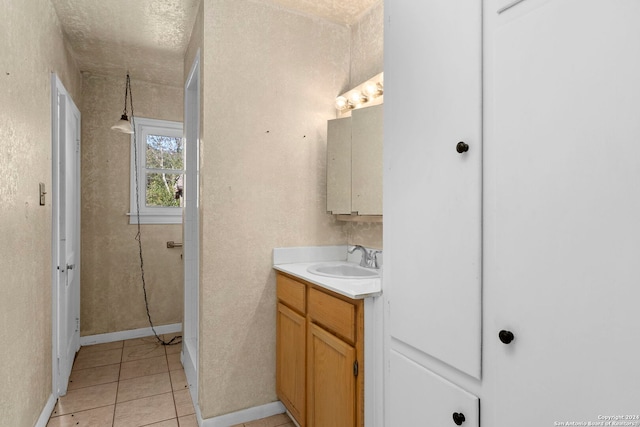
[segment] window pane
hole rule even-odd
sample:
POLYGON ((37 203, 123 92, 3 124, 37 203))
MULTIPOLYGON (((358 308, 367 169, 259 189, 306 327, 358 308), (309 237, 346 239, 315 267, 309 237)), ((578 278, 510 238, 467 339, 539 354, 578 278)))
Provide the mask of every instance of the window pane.
POLYGON ((146 168, 165 169, 174 169, 183 170, 183 147, 182 138, 171 137, 158 135, 147 135, 146 146, 146 168))
POLYGON ((151 207, 181 207, 182 183, 182 174, 147 173, 146 180, 146 206, 151 207), (176 200, 176 193, 179 193, 179 197, 176 200))

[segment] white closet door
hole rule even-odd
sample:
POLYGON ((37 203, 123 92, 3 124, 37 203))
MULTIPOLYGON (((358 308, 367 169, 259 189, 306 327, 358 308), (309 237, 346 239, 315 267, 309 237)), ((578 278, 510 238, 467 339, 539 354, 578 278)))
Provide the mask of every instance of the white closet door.
POLYGON ((390 1, 385 4, 385 36, 384 199, 385 293, 390 303, 390 330, 393 339, 401 341, 476 378, 480 378, 481 322, 481 103, 481 2, 474 0, 431 0, 410 2, 390 1), (456 147, 460 141, 468 144, 468 152, 459 153, 456 147))
POLYGON ((487 60, 494 64, 491 122, 493 136, 486 139, 486 209, 485 296, 487 315, 485 342, 487 367, 486 378, 492 383, 491 425, 531 427, 559 425, 554 422, 599 422, 599 416, 640 415, 640 339, 640 101, 640 2, 625 0, 556 0, 510 8, 494 30, 494 55, 487 60), (511 331, 515 338, 510 344, 502 344, 497 335, 502 329, 511 331))

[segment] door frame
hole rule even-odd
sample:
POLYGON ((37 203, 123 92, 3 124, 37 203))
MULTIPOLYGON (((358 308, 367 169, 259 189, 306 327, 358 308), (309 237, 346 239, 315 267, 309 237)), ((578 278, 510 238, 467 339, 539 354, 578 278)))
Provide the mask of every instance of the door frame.
MULTIPOLYGON (((75 108, 75 104, 56 74, 51 73, 51 108, 52 168, 51 187, 50 191, 52 208, 51 249, 51 279, 52 325, 52 393, 55 400, 62 394, 66 394, 66 384, 62 388, 58 357, 61 350, 59 346, 59 320, 61 316, 59 312, 59 299, 58 295, 60 275, 59 270, 60 247, 59 249, 60 217, 59 189, 61 169, 60 164, 60 145, 66 141, 60 141, 60 126, 64 126, 65 117, 61 117, 58 106, 60 94, 67 97, 75 108), (61 388, 65 390, 65 393, 60 393, 61 388)), ((75 234, 77 245, 75 273, 79 281, 81 276, 80 263, 80 199, 80 145, 78 144, 76 177, 77 181, 77 190, 75 203, 77 219, 75 234)), ((80 312, 79 285, 78 291, 72 300, 74 311, 78 313, 77 322, 77 344, 76 353, 79 348, 79 322, 80 312)))
POLYGON ((190 387, 191 394, 197 413, 199 413, 198 406, 199 323, 199 289, 200 241, 199 204, 199 164, 201 99, 200 94, 201 87, 200 70, 200 49, 196 54, 184 86, 184 131, 186 139, 185 150, 185 209, 183 223, 184 261, 184 301, 183 342, 181 358, 190 387))

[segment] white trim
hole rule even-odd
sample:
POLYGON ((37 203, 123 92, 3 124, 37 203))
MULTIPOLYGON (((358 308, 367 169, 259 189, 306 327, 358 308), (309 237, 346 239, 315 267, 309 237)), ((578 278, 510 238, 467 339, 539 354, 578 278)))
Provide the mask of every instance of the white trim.
POLYGON ((183 202, 184 209, 183 234, 184 275, 183 280, 184 304, 182 360, 190 387, 190 393, 196 407, 199 393, 198 373, 199 347, 199 287, 200 277, 199 272, 200 252, 199 187, 199 177, 200 117, 201 111, 200 94, 201 88, 200 81, 200 50, 198 49, 184 88, 184 131, 185 141, 184 145, 185 153, 184 197, 183 202))
POLYGON ((199 427, 228 427, 268 417, 286 412, 284 405, 279 401, 278 401, 246 409, 231 413, 207 419, 202 419, 199 408, 196 404, 196 414, 199 427))
MULTIPOLYGON (((177 208, 169 208, 172 209, 180 209, 181 211, 175 214, 159 213, 140 213, 140 224, 182 224, 183 221, 182 208, 175 207, 177 208)), ((125 214, 130 217, 130 224, 137 224, 138 219, 136 213, 130 213, 125 214)))
POLYGON ((46 427, 46 426, 55 407, 56 401, 57 403, 57 399, 52 393, 48 399, 34 427, 46 427))
POLYGON ((52 332, 52 357, 51 361, 52 371, 52 396, 56 400, 59 380, 57 358, 57 327, 58 321, 57 310, 58 248, 57 237, 56 232, 57 228, 55 224, 59 215, 57 202, 55 201, 56 193, 59 183, 58 170, 59 160, 58 111, 57 112, 58 101, 57 92, 59 79, 55 73, 51 73, 51 112, 52 158, 52 178, 51 187, 49 191, 52 206, 51 249, 51 298, 52 308, 51 312, 52 332))
MULTIPOLYGON (((150 326, 145 328, 142 328, 124 331, 86 336, 80 338, 80 345, 84 346, 111 342, 145 337, 153 335, 153 331, 150 326)), ((178 332, 182 332, 182 323, 174 323, 176 324, 163 325, 154 327, 158 334, 165 334, 178 332)))
POLYGON ((383 329, 384 303, 383 296, 364 299, 364 316, 365 330, 364 337, 365 341, 364 346, 364 354, 365 366, 364 373, 365 377, 364 404, 365 409, 364 416, 364 423, 365 427, 382 427, 384 418, 384 334, 383 329))

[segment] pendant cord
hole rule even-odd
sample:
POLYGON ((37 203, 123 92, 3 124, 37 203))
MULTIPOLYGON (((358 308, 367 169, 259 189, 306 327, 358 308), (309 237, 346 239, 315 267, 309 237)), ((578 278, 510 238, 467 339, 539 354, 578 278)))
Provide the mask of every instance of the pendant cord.
MULTIPOLYGON (((130 86, 130 78, 127 72, 126 85, 126 93, 128 93, 131 107, 131 122, 133 130, 133 143, 134 161, 135 183, 136 216, 137 220, 137 233, 135 238, 138 243, 141 278, 147 317, 154 335, 163 346, 180 344, 182 341, 180 335, 174 336, 170 341, 164 341, 157 333, 151 318, 147 293, 145 275, 141 233, 139 185, 138 162, 137 137, 132 93, 130 86), (180 341, 174 342, 175 340, 180 338, 180 341)), ((125 112, 127 98, 125 96, 125 112)))

